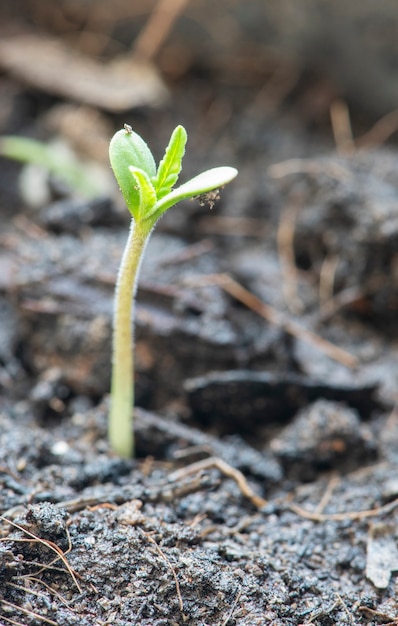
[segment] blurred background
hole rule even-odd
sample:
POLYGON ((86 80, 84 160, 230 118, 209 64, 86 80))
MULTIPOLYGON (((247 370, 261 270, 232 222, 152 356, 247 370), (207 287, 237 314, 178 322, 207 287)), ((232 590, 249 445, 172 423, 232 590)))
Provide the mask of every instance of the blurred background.
MULTIPOLYGON (((126 121, 147 139, 158 159, 172 129, 178 122, 186 125, 193 149, 185 165, 187 176, 205 164, 211 166, 225 161, 244 169, 248 164, 255 173, 257 185, 266 165, 286 159, 324 153, 336 145, 342 153, 396 139, 398 91, 398 8, 394 0, 371 0, 351 3, 340 0, 282 0, 275 2, 252 0, 122 0, 3 0, 0 4, 0 135, 16 134, 45 140, 57 136, 81 157, 106 166, 109 136, 126 121)), ((14 187, 3 175, 0 182, 0 193, 6 194, 8 204, 14 187)), ((249 197, 253 179, 248 172, 242 179, 249 197)), ((102 172, 103 183, 98 192, 108 192, 107 172, 102 172)), ((242 198, 231 212, 242 210, 242 198)), ((245 204, 259 202, 252 194, 245 204)), ((3 165, 12 173, 12 165, 3 165)))
MULTIPOLYGON (((375 120, 395 110, 398 100, 398 8, 394 0, 370 0, 355 2, 318 0, 266 2, 258 0, 132 0, 19 0, 3 0, 0 4, 0 133, 24 132, 52 107, 62 102, 87 107, 100 137, 103 123, 115 126, 125 119, 139 127, 151 126, 162 145, 171 125, 179 120, 195 133, 196 152, 209 149, 227 130, 236 129, 243 145, 251 134, 255 134, 260 152, 273 150, 273 142, 283 142, 283 137, 273 137, 269 122, 275 117, 288 116, 284 123, 279 119, 278 125, 287 129, 297 121, 302 130, 321 130, 325 137, 332 137, 330 111, 334 101, 342 101, 348 106, 355 135, 365 132, 375 120)), ((67 117, 65 109, 52 124, 61 126, 61 117, 71 133, 90 135, 90 129, 73 129, 79 117, 67 117)), ((296 157, 305 148, 288 146, 296 157)), ((98 143, 94 149, 104 157, 98 143)), ((86 122, 81 111, 83 128, 86 122)))

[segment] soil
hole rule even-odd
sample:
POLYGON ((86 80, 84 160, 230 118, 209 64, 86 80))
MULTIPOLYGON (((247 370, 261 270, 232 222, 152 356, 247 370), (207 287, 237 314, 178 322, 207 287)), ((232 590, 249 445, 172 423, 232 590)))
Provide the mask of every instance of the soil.
MULTIPOLYGON (((85 165, 94 141, 102 188, 88 200, 58 178, 2 159, 0 174, 0 624, 100 626, 209 626, 398 624, 395 574, 398 570, 398 477, 397 348, 398 150, 393 141, 379 148, 335 143, 328 121, 333 81, 301 69, 281 93, 267 74, 237 70, 235 60, 246 60, 242 50, 234 58, 198 57, 178 66, 175 47, 168 46, 161 67, 171 98, 157 110, 147 104, 121 112, 93 110, 23 81, 8 67, 1 76, 1 134, 20 134, 70 145, 85 165), (191 201, 173 209, 158 225, 147 250, 137 297, 135 430, 137 455, 134 460, 120 460, 107 447, 112 303, 115 278, 128 229, 127 213, 108 177, 106 141, 126 121, 146 138, 158 159, 173 127, 182 122, 190 134, 183 177, 214 165, 229 164, 239 168, 239 178, 223 190, 213 209, 191 201), (90 130, 73 134, 78 121, 90 130)), ((60 37, 61 23, 30 2, 31 23, 60 37)), ((17 19, 11 9, 3 13, 2 34, 29 31, 29 15, 17 19)), ((370 123, 365 101, 352 124, 370 123)), ((86 31, 75 5, 74 28, 86 31)))

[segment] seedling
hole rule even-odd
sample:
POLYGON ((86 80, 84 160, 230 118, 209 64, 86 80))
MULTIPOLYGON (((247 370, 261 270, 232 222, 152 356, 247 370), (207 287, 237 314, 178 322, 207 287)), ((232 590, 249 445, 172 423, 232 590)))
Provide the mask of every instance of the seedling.
POLYGON ((156 169, 154 157, 143 139, 126 124, 123 129, 117 132, 111 140, 109 151, 111 165, 125 201, 132 217, 130 231, 118 274, 115 295, 113 329, 113 347, 111 393, 111 405, 109 419, 109 439, 112 449, 121 457, 131 457, 134 453, 133 414, 134 390, 134 363, 132 326, 134 319, 134 300, 141 261, 150 235, 158 219, 170 208, 182 200, 202 195, 220 188, 237 176, 237 170, 231 167, 219 167, 205 171, 173 190, 181 170, 187 137, 187 133, 182 126, 178 126, 173 132, 163 158, 156 169))

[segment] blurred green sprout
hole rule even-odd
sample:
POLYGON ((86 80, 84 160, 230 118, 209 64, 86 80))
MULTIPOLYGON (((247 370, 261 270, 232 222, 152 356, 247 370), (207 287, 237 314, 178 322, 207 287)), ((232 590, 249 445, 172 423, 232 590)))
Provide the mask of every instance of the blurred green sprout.
POLYGON ((59 144, 49 144, 33 139, 26 137, 9 135, 0 137, 0 155, 7 158, 31 165, 36 165, 48 172, 67 184, 75 192, 86 198, 90 198, 98 196, 102 191, 102 187, 98 184, 97 180, 86 164, 79 162, 74 155, 61 149, 59 144))

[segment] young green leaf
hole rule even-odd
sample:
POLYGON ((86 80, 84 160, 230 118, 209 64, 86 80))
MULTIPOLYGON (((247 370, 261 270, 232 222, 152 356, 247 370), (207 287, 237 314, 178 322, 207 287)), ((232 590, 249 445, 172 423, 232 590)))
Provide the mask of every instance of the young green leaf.
POLYGON ((213 190, 222 187, 237 176, 238 171, 232 167, 225 166, 211 169, 204 172, 191 179, 179 187, 173 190, 159 201, 156 203, 156 216, 159 217, 167 210, 182 200, 191 198, 213 190))
POLYGON ((126 124, 125 128, 117 132, 113 137, 110 143, 109 152, 111 165, 120 188, 126 203, 132 215, 135 215, 137 209, 140 205, 140 199, 139 192, 136 185, 132 184, 132 178, 129 170, 129 166, 137 167, 146 173, 150 179, 156 175, 156 165, 152 154, 144 140, 128 126, 126 124))
POLYGON ((133 454, 134 442, 132 427, 132 409, 134 405, 134 363, 132 325, 134 317, 134 299, 140 266, 148 239, 157 221, 166 210, 181 200, 203 194, 223 186, 237 176, 237 170, 230 167, 221 167, 206 171, 176 189, 172 189, 178 178, 187 137, 185 129, 179 125, 173 133, 157 173, 152 156, 142 139, 127 126, 124 131, 119 131, 112 140, 110 150, 111 164, 133 218, 129 235, 118 276, 115 294, 112 372, 111 407, 109 418, 109 439, 113 450, 122 456, 128 457, 133 454))
POLYGON ((136 167, 130 166, 128 169, 133 176, 136 182, 135 188, 138 192, 139 198, 139 203, 134 210, 133 216, 137 221, 142 220, 149 216, 157 201, 156 192, 147 173, 141 169, 136 167))
POLYGON ((179 124, 173 132, 163 158, 160 162, 157 173, 153 181, 156 191, 158 200, 169 193, 177 181, 182 165, 182 159, 184 155, 187 138, 187 133, 183 127, 179 124))

